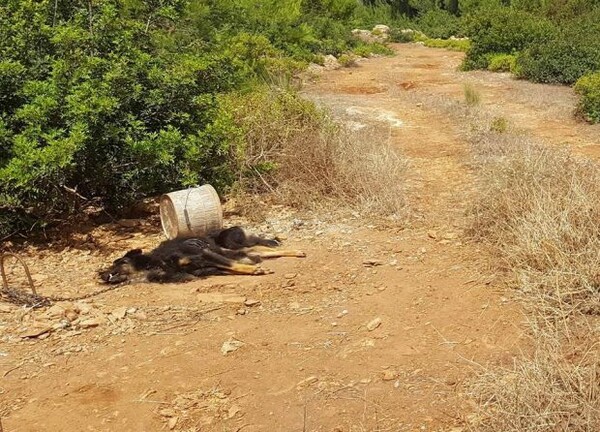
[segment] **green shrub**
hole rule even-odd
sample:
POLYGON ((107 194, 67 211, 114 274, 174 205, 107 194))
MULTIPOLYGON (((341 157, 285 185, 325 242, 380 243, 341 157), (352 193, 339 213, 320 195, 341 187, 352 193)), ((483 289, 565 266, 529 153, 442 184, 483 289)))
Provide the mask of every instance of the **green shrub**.
POLYGON ((561 31, 556 36, 549 40, 529 47, 518 56, 517 61, 519 76, 536 82, 572 84, 585 74, 600 69, 600 9, 597 12, 585 15, 561 26, 561 31))
POLYGON ((469 50, 471 43, 468 39, 436 39, 426 38, 421 41, 427 46, 434 48, 442 48, 454 51, 458 51, 465 52, 469 50))
POLYGON ((516 56, 508 54, 495 54, 489 56, 488 63, 488 70, 496 72, 513 72, 514 74, 516 63, 516 56))
POLYGON ((467 53, 463 66, 464 69, 487 69, 489 54, 513 54, 531 46, 543 43, 544 41, 552 39, 557 32, 556 28, 550 21, 526 12, 508 8, 498 8, 481 10, 470 18, 467 25, 467 34, 471 40, 471 46, 467 53))
POLYGON ((394 51, 385 45, 380 43, 368 43, 370 44, 363 43, 354 48, 352 51, 355 55, 362 57, 369 57, 372 55, 384 55, 386 56, 393 55, 394 51))
POLYGON ((342 54, 338 59, 339 62, 341 66, 346 67, 353 67, 357 66, 357 61, 356 63, 357 57, 352 54, 342 54))
POLYGON ((417 20, 417 25, 420 30, 432 38, 439 39, 446 39, 452 36, 463 36, 461 19, 445 11, 437 9, 431 9, 420 16, 417 20))
POLYGON ((23 51, 4 51, 0 63, 0 137, 0 222, 9 227, 30 223, 66 219, 89 199, 109 211, 119 212, 137 198, 196 183, 212 182, 219 188, 232 181, 228 168, 227 151, 230 132, 228 124, 218 117, 216 94, 234 86, 242 76, 236 60, 224 55, 163 51, 159 43, 172 25, 171 19, 166 19, 169 29, 163 29, 162 16, 177 15, 178 2, 162 2, 167 9, 142 6, 141 19, 127 16, 118 0, 109 0, 93 5, 94 26, 90 32, 87 6, 63 5, 56 10, 52 1, 13 0, 0 7, 0 19, 6 22, 0 28, 0 44, 13 38, 23 51), (40 25, 35 28, 20 18, 33 8, 40 25), (145 14, 155 14, 156 20, 149 24, 145 14))
POLYGON ((502 117, 495 117, 492 121, 490 125, 490 129, 492 132, 501 133, 505 133, 508 129, 508 122, 506 118, 502 117))
POLYGON ((413 42, 415 39, 415 32, 411 29, 391 28, 389 38, 389 42, 406 43, 413 42))
POLYGON ((408 27, 410 22, 407 18, 400 16, 394 16, 391 5, 383 1, 379 1, 372 5, 363 4, 366 2, 356 2, 358 4, 350 20, 350 25, 354 28, 359 28, 370 29, 374 26, 380 24, 388 25, 392 28, 399 28, 408 27))
POLYGON ((575 86, 575 91, 580 95, 579 112, 589 121, 595 123, 600 123, 600 72, 596 72, 584 76, 578 80, 575 86))

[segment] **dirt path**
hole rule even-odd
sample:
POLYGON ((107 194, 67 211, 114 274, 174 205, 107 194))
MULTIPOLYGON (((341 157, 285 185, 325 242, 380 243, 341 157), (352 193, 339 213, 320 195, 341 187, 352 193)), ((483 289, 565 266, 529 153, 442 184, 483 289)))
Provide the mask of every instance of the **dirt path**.
MULTIPOLYGON (((222 277, 176 286, 131 285, 71 308, 79 309, 81 329, 57 329, 39 338, 22 339, 18 336, 39 324, 59 322, 51 313, 0 308, 0 412, 5 432, 42 431, 323 431, 334 432, 391 431, 460 431, 469 410, 460 394, 462 382, 482 363, 509 361, 520 345, 520 313, 476 246, 464 241, 465 212, 474 182, 467 167, 468 149, 462 135, 466 126, 426 104, 431 96, 462 100, 462 82, 473 82, 483 94, 483 107, 506 117, 518 127, 559 144, 567 142, 591 155, 598 150, 598 129, 577 124, 568 116, 574 101, 570 89, 513 81, 506 75, 455 72, 462 54, 400 44, 397 57, 368 60, 358 67, 328 73, 305 89, 308 96, 329 107, 354 128, 376 124, 380 135, 392 141, 410 161, 406 192, 415 216, 407 229, 368 225, 358 217, 326 222, 313 215, 294 215, 283 209, 257 228, 287 236, 286 244, 307 251, 306 260, 283 259, 268 263, 275 273, 264 277, 222 277), (223 356, 221 348, 227 340, 243 341, 244 346, 223 356), (226 303, 207 302, 209 293, 231 294, 226 303), (378 317, 382 324, 370 331, 366 325, 378 317)), ((105 227, 83 235, 79 246, 38 255, 38 267, 60 252, 62 273, 49 269, 35 274, 48 293, 57 277, 70 293, 95 289, 80 281, 93 279, 91 270, 81 271, 83 261, 99 265, 129 247, 156 245, 160 238, 156 225, 129 228, 105 227)))

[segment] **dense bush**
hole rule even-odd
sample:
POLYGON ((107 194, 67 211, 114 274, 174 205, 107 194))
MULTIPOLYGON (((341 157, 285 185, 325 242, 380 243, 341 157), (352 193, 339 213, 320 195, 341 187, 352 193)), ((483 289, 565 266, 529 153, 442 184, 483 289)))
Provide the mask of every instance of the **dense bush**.
MULTIPOLYGON (((317 108, 315 104, 292 93, 273 89, 259 88, 249 94, 231 94, 224 98, 225 111, 233 113, 235 124, 243 145, 233 147, 237 177, 244 190, 263 192, 274 192, 273 196, 278 202, 300 207, 320 206, 331 200, 337 207, 341 202, 363 212, 397 216, 402 213, 405 205, 403 187, 406 162, 401 159, 389 143, 382 143, 371 129, 361 132, 347 132, 325 112, 317 108), (381 184, 392 184, 398 187, 382 188, 381 184)), ((256 214, 256 206, 249 206, 252 213, 256 214)))
POLYGON ((519 76, 536 82, 572 84, 584 74, 600 69, 600 9, 593 13, 587 14, 560 26, 560 30, 553 38, 538 44, 529 46, 518 58, 517 63, 519 76))
POLYGON ((462 27, 461 20, 457 17, 443 10, 432 9, 426 12, 418 18, 417 25, 420 30, 432 38, 439 38, 446 39, 452 36, 462 36, 463 32, 462 27))
POLYGON ((221 189, 235 181, 235 161, 231 157, 231 146, 242 146, 231 114, 221 106, 223 94, 235 89, 250 89, 263 80, 281 82, 324 54, 340 54, 354 50, 364 55, 373 52, 389 52, 382 46, 368 47, 350 36, 351 24, 361 17, 391 16, 391 9, 379 6, 368 8, 352 0, 203 0, 107 0, 100 2, 52 0, 6 0, 0 4, 0 237, 25 227, 67 218, 85 203, 93 203, 95 207, 117 214, 137 198, 198 183, 211 182, 221 189))
POLYGON ((482 10, 469 19, 467 25, 467 34, 470 38, 472 43, 465 59, 463 67, 469 69, 487 68, 490 54, 513 54, 531 46, 538 45, 553 38, 557 31, 554 25, 548 20, 523 11, 507 8, 495 8, 497 9, 482 10))
POLYGON ((471 44, 468 39, 441 39, 425 38, 421 40, 425 46, 435 48, 443 48, 454 51, 458 51, 467 52, 470 48, 471 44))
POLYGON ((575 86, 575 90, 580 96, 579 112, 583 115, 591 122, 600 123, 600 72, 596 72, 582 77, 577 82, 575 86))
POLYGON ((5 224, 2 231, 11 230, 8 218, 23 225, 27 219, 48 221, 65 216, 76 208, 82 198, 99 199, 107 209, 119 210, 136 198, 183 185, 207 181, 223 184, 228 182, 226 163, 226 133, 215 120, 216 105, 214 94, 232 87, 236 82, 236 62, 220 55, 164 51, 159 44, 161 35, 183 11, 182 2, 162 2, 163 6, 154 8, 140 3, 135 14, 115 0, 105 1, 88 9, 87 4, 56 7, 52 1, 14 1, 0 7, 2 52, 0 56, 0 144, 2 151, 0 162, 0 206, 5 224))

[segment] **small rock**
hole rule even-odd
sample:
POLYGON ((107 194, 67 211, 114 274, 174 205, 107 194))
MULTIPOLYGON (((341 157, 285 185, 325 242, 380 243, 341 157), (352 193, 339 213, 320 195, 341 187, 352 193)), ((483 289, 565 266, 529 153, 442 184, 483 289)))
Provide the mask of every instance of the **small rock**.
MULTIPOLYGON (((144 311, 140 310, 139 310, 132 314, 132 316, 136 319, 139 320, 144 321, 148 319, 147 315, 144 311)), ((130 313, 129 310, 128 313, 130 313)))
POLYGON ((235 417, 241 410, 237 405, 233 405, 229 408, 228 413, 228 418, 231 419, 235 417))
POLYGON ((281 283, 281 288, 287 289, 292 288, 296 285, 295 281, 293 280, 286 280, 281 283))
POLYGON ((372 43, 377 40, 377 36, 372 34, 372 32, 368 30, 360 29, 353 29, 351 33, 355 38, 367 43, 372 43))
POLYGON ((79 312, 82 315, 86 315, 90 313, 93 308, 92 307, 92 306, 87 303, 83 302, 77 302, 74 306, 75 310, 79 312))
POLYGON ((251 307, 255 306, 260 305, 261 302, 259 300, 253 299, 247 299, 244 303, 245 306, 250 307, 251 307))
POLYGON ((175 429, 176 426, 179 418, 176 416, 169 418, 167 425, 170 431, 171 430, 175 429))
POLYGON ((20 335, 21 338, 36 338, 44 334, 48 333, 52 331, 52 326, 47 324, 39 324, 27 329, 27 330, 20 335))
POLYGON ((78 319, 79 315, 75 310, 71 309, 67 309, 64 313, 64 317, 69 321, 72 322, 78 319))
POLYGON ((172 408, 164 408, 159 411, 159 414, 164 417, 169 417, 169 418, 177 416, 176 415, 175 410, 172 408))
POLYGON ((377 317, 369 322, 366 326, 367 330, 369 331, 373 331, 379 327, 382 323, 382 322, 381 318, 377 317))
POLYGON ((340 312, 337 316, 337 318, 341 318, 348 314, 349 313, 348 310, 344 310, 340 312))
POLYGON ((437 231, 431 230, 427 232, 428 237, 430 237, 432 239, 437 239, 438 237, 437 231))
POLYGON ((46 311, 45 315, 49 318, 53 318, 62 317, 65 312, 64 308, 58 305, 53 305, 46 311))
POLYGON ((310 385, 315 383, 318 381, 318 377, 316 376, 311 376, 299 382, 296 387, 299 390, 306 387, 310 386, 310 385))
POLYGON ((342 68, 339 62, 336 57, 330 54, 324 57, 324 60, 323 65, 326 70, 334 70, 342 68))
POLYGON ((386 25, 379 24, 374 26, 373 29, 372 33, 377 34, 389 34, 390 32, 390 27, 386 25))
POLYGON ((71 322, 65 318, 58 323, 54 324, 52 327, 53 330, 59 330, 68 328, 71 326, 71 322))
POLYGON ((241 308, 236 311, 237 316, 238 315, 246 315, 247 311, 244 309, 241 308))
POLYGON ((360 343, 360 347, 361 346, 365 348, 373 348, 375 345, 375 341, 372 339, 367 338, 360 343))
POLYGON ((387 369, 389 370, 384 370, 382 374, 382 380, 385 381, 391 381, 396 379, 398 375, 396 371, 391 370, 387 369))
POLYGON ((297 273, 288 273, 284 275, 284 278, 290 280, 288 279, 293 279, 297 277, 297 273))
POLYGON ((238 294, 232 293, 201 293, 197 295, 197 299, 201 302, 212 303, 243 303, 246 301, 246 297, 238 294))
POLYGON ((99 326, 103 324, 104 324, 104 320, 102 318, 96 317, 97 318, 92 318, 81 321, 79 324, 81 328, 91 328, 99 326))
POLYGON ((244 342, 236 340, 231 340, 223 343, 221 350, 222 354, 225 355, 232 352, 237 351, 237 350, 245 345, 244 342))
POLYGON ((448 232, 450 233, 445 233, 443 237, 446 240, 453 240, 458 238, 458 233, 452 232, 448 232))
POLYGON ((6 305, 0 305, 0 313, 11 313, 13 311, 13 307, 6 305))
POLYGON ((368 259, 363 261, 363 265, 366 267, 372 267, 379 266, 383 265, 383 262, 381 260, 373 259, 368 259))
POLYGON ((111 312, 111 314, 112 316, 117 319, 124 319, 128 312, 128 308, 126 307, 120 307, 115 309, 111 312))

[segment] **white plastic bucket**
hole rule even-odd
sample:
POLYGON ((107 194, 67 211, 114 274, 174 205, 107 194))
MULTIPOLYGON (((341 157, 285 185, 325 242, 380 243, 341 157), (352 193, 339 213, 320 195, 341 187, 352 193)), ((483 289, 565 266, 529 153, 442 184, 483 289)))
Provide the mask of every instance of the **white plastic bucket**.
POLYGON ((223 214, 219 196, 213 187, 207 184, 200 187, 187 189, 173 192, 163 195, 160 200, 160 214, 162 227, 165 235, 169 240, 180 237, 191 237, 204 235, 211 231, 221 229, 223 225, 223 214))

